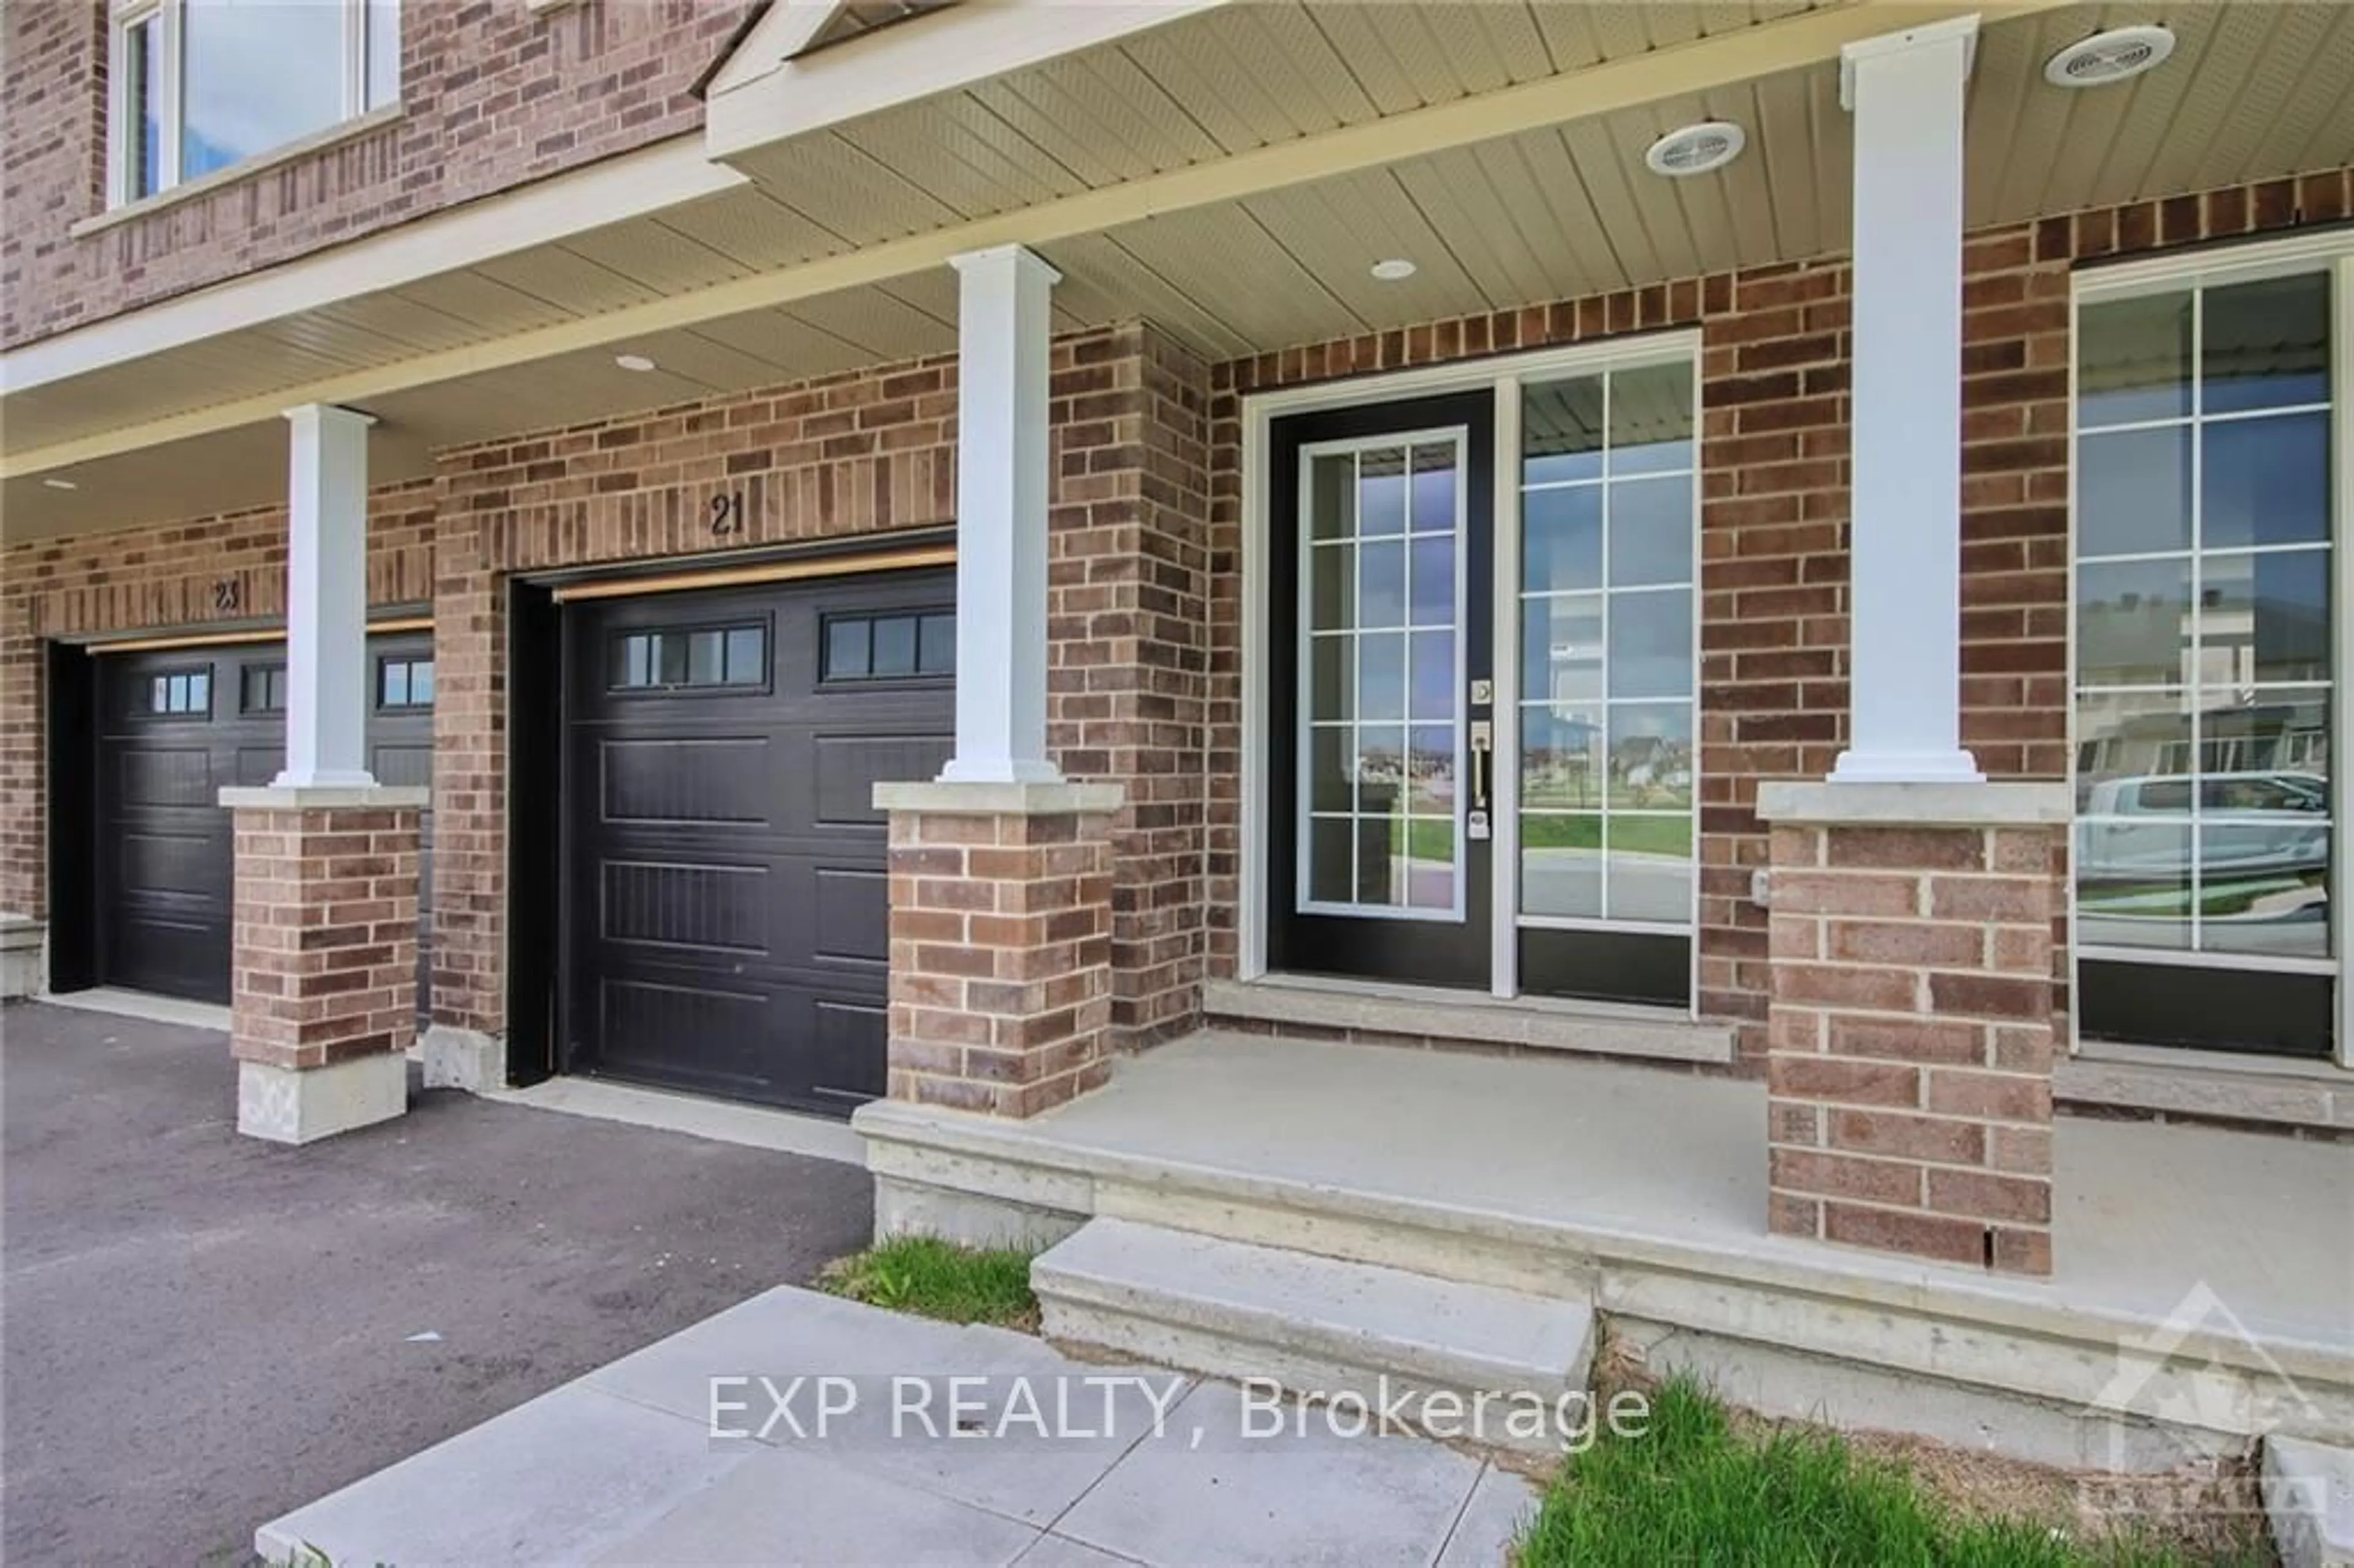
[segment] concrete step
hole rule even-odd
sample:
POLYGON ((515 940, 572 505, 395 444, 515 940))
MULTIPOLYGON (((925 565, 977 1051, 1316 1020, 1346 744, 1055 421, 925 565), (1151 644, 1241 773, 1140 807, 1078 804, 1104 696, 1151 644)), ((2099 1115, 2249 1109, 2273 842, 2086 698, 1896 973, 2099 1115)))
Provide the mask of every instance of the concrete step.
POLYGON ((1736 1059, 1735 1029, 1729 1023, 1695 1022, 1674 1009, 1532 998, 1500 999, 1479 992, 1398 984, 1372 985, 1306 976, 1269 976, 1248 981, 1212 980, 1203 989, 1204 1020, 1301 1031, 1340 1031, 1401 1043, 1424 1042, 1435 1046, 1508 1047, 1542 1053, 1723 1065, 1736 1059))
POLYGON ((1407 1395, 1406 1418, 1422 1425, 1422 1402, 1430 1394, 1489 1395, 1477 1430, 1438 1431, 1446 1403, 1428 1410, 1433 1430, 1500 1446, 1550 1452, 1559 1447, 1558 1429, 1510 1420, 1510 1412, 1586 1389, 1594 1347, 1594 1313, 1587 1304, 1117 1219, 1097 1217, 1035 1260, 1032 1275, 1048 1339, 1226 1378, 1272 1380, 1295 1396, 1311 1399, 1354 1393, 1376 1407, 1385 1396, 1407 1395))
POLYGON ((2264 1439, 2262 1464, 2262 1489, 2282 1568, 2354 1568, 2354 1449, 2275 1436, 2264 1439))

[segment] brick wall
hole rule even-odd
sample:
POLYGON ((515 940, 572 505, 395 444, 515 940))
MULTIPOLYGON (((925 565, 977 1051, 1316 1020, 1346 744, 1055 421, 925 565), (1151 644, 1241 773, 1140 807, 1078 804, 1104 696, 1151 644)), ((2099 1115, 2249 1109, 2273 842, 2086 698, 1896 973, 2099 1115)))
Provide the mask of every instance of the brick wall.
POLYGON ((1049 747, 1071 778, 1119 780, 1128 795, 1112 825, 1118 880, 1114 894, 1112 1039, 1130 1049, 1187 1026, 1193 1018, 1204 959, 1205 915, 1202 885, 1208 581, 1206 536, 1207 367, 1160 333, 1130 327, 1073 346, 1073 364, 1057 374, 1054 394, 1057 499, 1051 522, 1049 747))
MULTIPOLYGON (((1240 863, 1242 397, 1272 388, 1678 327, 1702 332, 1700 1004, 1705 1014, 1740 1022, 1744 1065, 1763 1071, 1767 1000, 1766 913, 1749 901, 1752 871, 1767 863, 1767 838, 1753 810, 1759 780, 1823 776, 1844 743, 1846 721, 1850 279, 1843 259, 1829 258, 1374 334, 1213 366, 1212 610, 1207 891, 1211 973, 1231 976, 1238 959, 1240 863)), ((2354 212, 2354 169, 1974 232, 1965 256, 1962 737, 1992 778, 2065 777, 2069 273, 2074 261, 2340 220, 2354 212)))
POLYGON ((330 1066, 362 1056, 405 1051, 415 1034, 419 813, 409 808, 268 809, 240 808, 234 812, 235 855, 232 1044, 237 1058, 292 1070, 330 1066))
POLYGON ((544 14, 517 0, 412 0, 402 6, 402 114, 394 123, 77 239, 69 226, 105 210, 105 0, 35 0, 0 9, 5 79, 0 79, 0 345, 10 345, 271 264, 700 126, 701 107, 687 89, 725 47, 750 0, 591 0, 544 14))
MULTIPOLYGON (((505 1029, 505 576, 557 567, 646 559, 944 524, 954 521, 955 359, 948 355, 445 453, 439 479, 433 1000, 436 1022, 495 1034, 505 1029), (720 488, 744 490, 743 531, 718 542, 708 532, 705 501, 720 488)), ((1052 365, 1048 747, 1073 778, 1121 781, 1131 794, 1112 824, 1118 863, 1113 942, 1120 972, 1113 1006, 1115 1041, 1142 1043, 1190 1020, 1201 959, 1200 857, 1201 634, 1207 557, 1199 535, 1204 371, 1155 331, 1129 326, 1072 335, 1055 343, 1052 365)))
MULTIPOLYGON (((47 715, 42 644, 46 639, 280 619, 284 612, 286 530, 282 511, 271 508, 67 540, 12 545, 0 554, 0 910, 39 916, 47 914, 46 772, 47 715), (221 586, 228 585, 235 603, 224 605, 221 586)), ((378 490, 371 498, 368 594, 372 605, 417 604, 433 598, 433 492, 429 481, 378 490)))
POLYGON ((1023 1118, 1061 1105, 1107 1081, 1113 1007, 1112 820, 1097 810, 966 815, 950 807, 892 810, 890 831, 890 983, 888 1094, 894 1098, 1023 1118))
POLYGON ((1772 990, 1768 1060, 1769 1224, 1775 1232, 2029 1274, 2051 1273, 2054 867, 2063 831, 2045 826, 1883 827, 1776 821, 1773 829, 1772 990))

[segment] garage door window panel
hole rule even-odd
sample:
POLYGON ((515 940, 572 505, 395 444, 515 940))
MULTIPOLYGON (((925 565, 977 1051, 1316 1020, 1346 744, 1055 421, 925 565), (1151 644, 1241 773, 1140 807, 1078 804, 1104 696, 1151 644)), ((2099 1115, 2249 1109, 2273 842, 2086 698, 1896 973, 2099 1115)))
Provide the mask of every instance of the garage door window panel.
POLYGON ((622 632, 611 637, 609 647, 609 685, 616 694, 690 693, 725 689, 765 689, 769 683, 768 630, 764 624, 679 626, 622 632))
POLYGON ((378 661, 377 687, 377 705, 383 709, 429 709, 432 706, 434 688, 434 665, 431 658, 386 658, 378 661))
POLYGON ((242 672, 240 706, 242 712, 249 715, 280 714, 284 711, 286 704, 286 668, 283 663, 249 666, 242 672))
POLYGON ((157 672, 133 689, 134 715, 159 719, 207 720, 211 716, 211 668, 209 664, 157 672))
POLYGON ((942 609, 866 615, 832 615, 824 619, 822 679, 827 683, 950 676, 955 673, 955 622, 953 610, 942 609))

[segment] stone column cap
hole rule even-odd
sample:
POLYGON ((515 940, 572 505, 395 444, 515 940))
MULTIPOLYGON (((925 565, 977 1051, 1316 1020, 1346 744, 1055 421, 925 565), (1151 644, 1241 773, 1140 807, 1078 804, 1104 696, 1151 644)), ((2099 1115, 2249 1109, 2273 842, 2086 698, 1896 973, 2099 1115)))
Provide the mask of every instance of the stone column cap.
POLYGON ((877 810, 945 814, 1027 816, 1113 812, 1125 801, 1125 789, 1117 783, 938 781, 875 783, 872 801, 877 810))
POLYGON ((426 809, 429 800, 429 790, 424 787, 373 786, 272 786, 224 788, 218 791, 218 804, 230 809, 286 810, 360 809, 426 809))
POLYGON ((2069 787, 2061 782, 1889 783, 1780 780, 1759 783, 1755 813, 1765 821, 1789 824, 1929 827, 2065 826, 2072 818, 2069 787))

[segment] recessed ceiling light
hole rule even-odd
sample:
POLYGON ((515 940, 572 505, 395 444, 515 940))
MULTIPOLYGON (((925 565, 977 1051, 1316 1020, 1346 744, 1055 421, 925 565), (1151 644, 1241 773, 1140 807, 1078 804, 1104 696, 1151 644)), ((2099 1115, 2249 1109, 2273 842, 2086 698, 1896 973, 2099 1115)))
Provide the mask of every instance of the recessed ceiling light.
POLYGON ((1745 147, 1745 132, 1740 125, 1730 122, 1712 121, 1689 125, 1666 133, 1649 146, 1644 159, 1653 172, 1670 178, 1688 177, 1717 170, 1737 158, 1745 147))
POLYGON ((645 355, 637 354, 622 354, 615 356, 615 364, 624 370, 642 373, 657 369, 656 361, 645 355))
POLYGON ((69 479, 55 477, 48 477, 43 480, 43 484, 48 488, 60 491, 74 491, 79 489, 78 482, 69 479))
POLYGON ((1387 282, 1403 281, 1415 275, 1418 270, 1416 262, 1401 257, 1378 260, 1370 268, 1371 275, 1376 280, 1387 282))
POLYGON ((2120 81, 2156 68, 2169 57, 2175 46, 2174 35, 2164 26, 2143 25, 2107 29, 2061 49, 2048 59, 2043 73, 2048 83, 2065 88, 2084 88, 2120 81))

